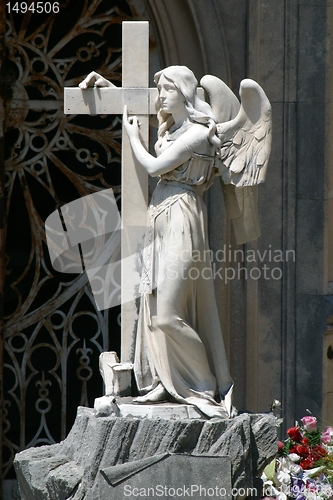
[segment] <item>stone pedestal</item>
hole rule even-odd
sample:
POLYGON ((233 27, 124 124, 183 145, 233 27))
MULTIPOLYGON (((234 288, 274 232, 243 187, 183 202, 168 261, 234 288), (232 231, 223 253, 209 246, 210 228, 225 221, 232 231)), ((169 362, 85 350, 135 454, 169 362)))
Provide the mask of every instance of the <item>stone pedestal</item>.
MULTIPOLYGON (((153 488, 157 498, 156 487, 169 488, 160 498, 176 498, 171 488, 216 487, 215 494, 209 498, 222 498, 221 492, 225 492, 224 498, 231 498, 231 493, 239 500, 249 495, 256 496, 251 489, 256 487, 259 498, 261 492, 256 478, 275 454, 277 447, 276 418, 269 414, 243 414, 233 419, 181 419, 122 417, 110 416, 97 418, 92 409, 79 407, 75 423, 67 438, 59 444, 29 449, 17 454, 14 462, 23 500, 102 500, 124 498, 133 494, 133 487, 153 488)), ((204 498, 204 491, 195 490, 192 498, 204 498)))
POLYGON ((144 404, 140 404, 133 402, 133 397, 124 397, 106 396, 108 395, 95 399, 94 409, 96 417, 104 417, 113 415, 120 417, 148 418, 161 419, 208 419, 195 406, 191 405, 165 402, 166 403, 144 404))

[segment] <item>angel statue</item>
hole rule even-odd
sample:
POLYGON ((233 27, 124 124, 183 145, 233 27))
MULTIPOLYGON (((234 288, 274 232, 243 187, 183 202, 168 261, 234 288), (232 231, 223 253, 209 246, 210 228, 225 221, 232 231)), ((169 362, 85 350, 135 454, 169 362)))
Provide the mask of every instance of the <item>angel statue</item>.
MULTIPOLYGON (((206 74, 200 83, 208 96, 210 104, 200 99, 197 94, 198 83, 192 71, 184 66, 169 66, 155 75, 158 92, 157 102, 158 136, 155 146, 156 158, 146 150, 140 139, 140 125, 136 116, 128 117, 125 106, 123 120, 135 157, 151 176, 159 178, 148 208, 147 237, 151 243, 144 246, 141 288, 141 302, 137 332, 134 371, 140 396, 135 399, 140 403, 154 403, 168 400, 194 405, 206 416, 231 417, 235 412, 232 403, 233 382, 229 372, 214 292, 214 285, 210 265, 207 269, 208 241, 207 216, 203 195, 217 176, 221 177, 227 211, 233 219, 237 242, 242 243, 259 237, 259 229, 256 211, 255 186, 264 181, 271 145, 271 106, 263 90, 256 82, 248 79, 242 81, 240 88, 241 104, 229 88, 218 78, 206 74)), ((109 82, 96 73, 92 73, 79 85, 85 89, 88 85, 109 86, 109 82)))

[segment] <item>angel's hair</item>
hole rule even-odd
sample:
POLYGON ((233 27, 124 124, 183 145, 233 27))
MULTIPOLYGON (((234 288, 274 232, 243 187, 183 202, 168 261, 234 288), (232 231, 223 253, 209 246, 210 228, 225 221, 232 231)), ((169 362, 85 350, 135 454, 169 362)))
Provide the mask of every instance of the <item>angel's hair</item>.
MULTIPOLYGON (((185 66, 170 66, 154 74, 154 80, 157 85, 162 74, 168 80, 174 84, 181 93, 185 99, 185 105, 190 121, 203 125, 207 127, 207 134, 209 142, 217 148, 221 148, 221 142, 216 134, 216 122, 211 108, 209 104, 201 100, 196 94, 198 83, 193 72, 185 66)), ((158 143, 162 138, 170 127, 174 122, 171 114, 161 110, 159 97, 155 102, 159 124, 158 135, 158 143)))

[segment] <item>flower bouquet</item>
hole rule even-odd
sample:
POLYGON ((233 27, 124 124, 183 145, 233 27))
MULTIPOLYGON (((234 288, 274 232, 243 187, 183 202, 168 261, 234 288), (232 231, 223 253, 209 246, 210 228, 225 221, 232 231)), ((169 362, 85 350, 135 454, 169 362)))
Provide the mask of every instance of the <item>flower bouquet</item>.
POLYGON ((284 442, 278 441, 278 457, 265 468, 262 478, 264 485, 264 499, 270 498, 281 500, 312 500, 319 499, 326 500, 333 499, 333 427, 328 427, 322 433, 318 430, 316 416, 306 416, 301 419, 301 426, 297 423, 287 431, 288 439, 284 442))

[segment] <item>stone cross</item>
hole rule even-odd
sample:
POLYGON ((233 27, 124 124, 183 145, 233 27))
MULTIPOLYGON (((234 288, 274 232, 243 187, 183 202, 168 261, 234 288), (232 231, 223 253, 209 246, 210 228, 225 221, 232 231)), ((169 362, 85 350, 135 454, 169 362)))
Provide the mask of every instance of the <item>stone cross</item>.
MULTIPOLYGON (((138 115, 141 136, 147 148, 149 139, 149 114, 156 114, 154 103, 157 96, 157 89, 148 88, 149 78, 149 23, 145 21, 122 22, 122 87, 91 88, 82 90, 81 88, 65 88, 65 114, 123 114, 124 105, 127 105, 129 115, 138 115)), ((128 137, 123 126, 122 137, 122 219, 123 231, 121 255, 129 255, 133 249, 128 248, 128 242, 131 238, 126 238, 126 228, 135 227, 145 227, 146 221, 148 194, 148 176, 146 172, 134 159, 128 137)), ((127 302, 122 301, 121 312, 121 362, 133 362, 134 346, 134 338, 138 313, 135 301, 127 302)), ((132 287, 134 297, 135 280, 132 270, 126 266, 122 266, 121 274, 122 296, 128 293, 132 287)))
MULTIPOLYGON (((126 104, 129 114, 139 116, 141 138, 148 150, 149 140, 149 115, 156 114, 155 103, 158 94, 156 88, 149 88, 149 21, 127 21, 122 23, 122 87, 106 87, 82 89, 78 87, 74 88, 65 88, 64 95, 65 99, 64 108, 66 114, 122 114, 126 104)), ((122 223, 121 258, 123 263, 125 257, 135 254, 138 249, 134 246, 138 240, 130 236, 126 229, 134 228, 143 229, 146 225, 146 220, 148 197, 148 176, 146 172, 134 159, 128 137, 123 126, 122 137, 122 223)), ((138 275, 133 272, 133 267, 126 265, 121 265, 121 363, 133 363, 136 326, 138 315, 136 300, 128 301, 128 297, 137 297, 138 275)), ((204 100, 204 93, 202 88, 198 88, 198 96, 204 100)))

